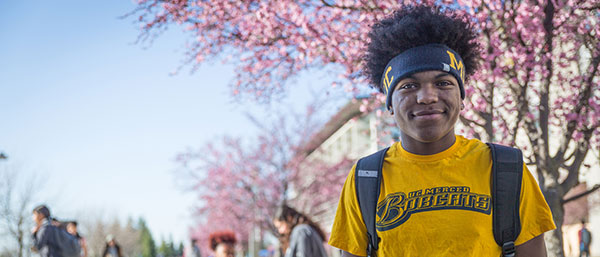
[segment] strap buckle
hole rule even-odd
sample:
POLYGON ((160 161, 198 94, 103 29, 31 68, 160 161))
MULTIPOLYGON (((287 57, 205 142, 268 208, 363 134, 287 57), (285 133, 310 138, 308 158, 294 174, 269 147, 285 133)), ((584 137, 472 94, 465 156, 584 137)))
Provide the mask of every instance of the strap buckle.
POLYGON ((509 242, 505 242, 502 246, 502 252, 504 257, 514 257, 515 255, 516 249, 514 243, 514 241, 507 241, 509 242))

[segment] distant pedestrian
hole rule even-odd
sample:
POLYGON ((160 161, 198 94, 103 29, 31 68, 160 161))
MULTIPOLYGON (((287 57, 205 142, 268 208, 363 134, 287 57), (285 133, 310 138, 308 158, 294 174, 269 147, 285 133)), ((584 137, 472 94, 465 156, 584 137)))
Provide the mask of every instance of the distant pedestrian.
POLYGON ((209 236, 210 248, 214 253, 214 257, 233 257, 235 254, 234 249, 237 241, 234 231, 222 231, 211 233, 209 236))
POLYGON ((66 231, 64 224, 50 216, 50 211, 48 207, 44 205, 41 205, 33 209, 32 217, 36 225, 32 230, 32 251, 37 252, 43 257, 80 257, 81 247, 77 238, 66 231))
POLYGON ((312 222, 310 218, 294 209, 284 204, 279 207, 275 215, 274 224, 281 236, 285 251, 285 257, 326 257, 327 255, 323 246, 325 239, 325 235, 318 225, 312 222))
POLYGON ((109 234, 106 238, 106 244, 102 257, 123 257, 121 249, 114 236, 109 234))
POLYGON ((41 205, 33 209, 32 217, 36 225, 32 230, 32 242, 33 240, 32 250, 39 253, 43 257, 61 257, 57 242, 56 233, 52 232, 57 228, 51 224, 50 215, 50 211, 48 207, 44 205, 41 205))
POLYGON ((184 257, 201 257, 201 251, 197 244, 197 239, 193 238, 192 237, 190 247, 186 248, 186 249, 184 252, 184 257))
POLYGON ((579 231, 579 235, 580 253, 580 257, 584 256, 589 257, 590 255, 590 246, 592 238, 591 232, 586 228, 585 222, 583 219, 581 223, 582 227, 579 231))
POLYGON ((77 238, 80 244, 81 248, 81 252, 80 256, 83 257, 87 257, 88 254, 87 245, 86 241, 84 237, 80 235, 77 229, 78 223, 75 221, 69 221, 66 226, 66 230, 77 238))

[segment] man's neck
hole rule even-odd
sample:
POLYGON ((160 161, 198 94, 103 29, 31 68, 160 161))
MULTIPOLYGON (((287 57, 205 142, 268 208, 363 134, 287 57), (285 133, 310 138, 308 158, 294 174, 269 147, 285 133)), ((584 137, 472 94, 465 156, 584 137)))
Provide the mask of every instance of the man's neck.
MULTIPOLYGON (((454 133, 449 133, 443 137, 439 140, 432 142, 421 142, 414 140, 402 140, 402 146, 405 151, 415 154, 422 155, 431 155, 439 153, 444 151, 450 148, 456 141, 456 137, 454 133)), ((400 135, 402 139, 405 135, 400 135)))

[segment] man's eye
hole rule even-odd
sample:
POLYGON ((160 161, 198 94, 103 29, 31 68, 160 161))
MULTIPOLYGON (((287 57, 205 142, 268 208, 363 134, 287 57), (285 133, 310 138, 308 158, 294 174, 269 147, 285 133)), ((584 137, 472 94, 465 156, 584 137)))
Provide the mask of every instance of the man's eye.
POLYGON ((401 85, 400 84, 400 89, 408 89, 416 87, 416 84, 414 83, 406 83, 401 85))
POLYGON ((452 86, 453 84, 452 82, 446 81, 441 81, 436 84, 441 87, 452 86))

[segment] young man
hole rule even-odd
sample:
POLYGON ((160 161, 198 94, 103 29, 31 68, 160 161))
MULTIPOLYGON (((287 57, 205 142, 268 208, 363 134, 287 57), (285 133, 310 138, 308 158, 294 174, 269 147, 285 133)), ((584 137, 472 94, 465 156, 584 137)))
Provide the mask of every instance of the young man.
MULTIPOLYGON (((479 47, 475 40, 478 35, 467 18, 454 13, 448 9, 444 11, 433 7, 405 7, 372 27, 366 59, 366 72, 372 84, 387 96, 387 108, 393 116, 400 131, 401 142, 394 143, 386 153, 382 170, 382 181, 378 200, 376 221, 379 240, 377 257, 417 256, 501 256, 502 250, 495 240, 493 233, 491 203, 491 177, 492 159, 489 147, 480 141, 455 135, 454 128, 463 106, 465 78, 476 69, 479 53, 479 47)), ((520 215, 521 231, 516 241, 516 256, 538 257, 547 255, 542 233, 555 228, 550 211, 537 184, 524 165, 520 195, 520 215)), ((344 251, 342 256, 366 256, 368 242, 366 228, 358 203, 355 187, 355 165, 344 184, 329 244, 344 251)))
POLYGON ((33 243, 32 250, 39 253, 43 257, 61 257, 60 250, 58 248, 58 244, 56 234, 54 230, 57 228, 51 224, 50 217, 50 211, 45 205, 41 205, 33 209, 32 217, 36 225, 32 230, 32 239, 33 243))

